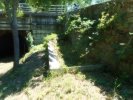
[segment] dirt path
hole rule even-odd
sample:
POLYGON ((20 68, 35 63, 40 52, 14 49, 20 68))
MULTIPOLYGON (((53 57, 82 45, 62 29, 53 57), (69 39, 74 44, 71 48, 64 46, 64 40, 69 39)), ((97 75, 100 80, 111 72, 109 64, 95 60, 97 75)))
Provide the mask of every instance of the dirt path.
POLYGON ((9 62, 0 62, 0 76, 4 75, 6 73, 11 69, 12 69, 13 65, 13 62, 11 61, 9 62))

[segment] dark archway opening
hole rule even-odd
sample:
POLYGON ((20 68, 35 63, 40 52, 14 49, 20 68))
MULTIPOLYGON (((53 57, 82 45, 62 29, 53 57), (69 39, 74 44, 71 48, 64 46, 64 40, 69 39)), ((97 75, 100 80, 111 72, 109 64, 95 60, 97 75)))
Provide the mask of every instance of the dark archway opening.
MULTIPOLYGON (((14 49, 13 43, 12 32, 10 31, 0 31, 0 59, 4 59, 9 57, 13 57, 14 56, 14 52, 12 51, 14 51, 13 47, 14 49)), ((28 50, 27 41, 26 43, 26 38, 25 38, 27 34, 26 35, 26 31, 19 31, 19 35, 20 45, 20 56, 22 57, 28 50)))

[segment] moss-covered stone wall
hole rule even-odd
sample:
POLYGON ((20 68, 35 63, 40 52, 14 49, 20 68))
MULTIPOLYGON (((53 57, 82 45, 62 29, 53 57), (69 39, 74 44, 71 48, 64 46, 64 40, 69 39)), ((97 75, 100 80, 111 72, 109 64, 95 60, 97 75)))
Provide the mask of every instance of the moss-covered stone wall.
POLYGON ((94 5, 81 9, 80 10, 80 14, 82 17, 86 17, 91 19, 96 20, 101 17, 101 13, 104 12, 108 12, 112 15, 116 13, 118 13, 122 14, 124 18, 123 21, 123 25, 122 30, 123 28, 123 27, 127 29, 125 30, 131 31, 129 32, 133 32, 133 0, 112 0, 112 1, 104 3, 94 5), (126 27, 125 27, 125 21, 127 25, 126 27))
MULTIPOLYGON (((117 14, 117 19, 112 23, 114 24, 108 25, 110 26, 104 29, 100 30, 99 31, 96 27, 95 29, 95 33, 96 32, 103 35, 101 35, 101 39, 97 42, 95 42, 95 46, 93 46, 93 50, 91 51, 90 49, 90 53, 87 56, 88 61, 93 60, 96 64, 96 62, 101 63, 107 66, 108 69, 115 73, 120 74, 120 73, 124 74, 133 75, 133 35, 131 35, 133 32, 133 0, 112 0, 112 1, 95 5, 93 5, 82 9, 81 8, 79 12, 75 12, 75 13, 79 13, 82 18, 86 17, 92 20, 95 20, 97 24, 99 24, 99 20, 102 16, 102 12, 105 12, 107 15, 108 13, 111 19, 111 16, 117 14)), ((88 33, 89 35, 89 32, 88 33)))

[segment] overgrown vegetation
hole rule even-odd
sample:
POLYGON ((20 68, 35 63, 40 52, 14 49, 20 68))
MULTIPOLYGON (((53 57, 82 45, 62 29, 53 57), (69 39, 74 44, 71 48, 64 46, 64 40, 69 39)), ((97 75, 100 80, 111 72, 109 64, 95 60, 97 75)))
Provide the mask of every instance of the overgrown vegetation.
POLYGON ((68 17, 68 22, 64 16, 59 18, 61 22, 67 21, 64 23, 67 23, 66 31, 65 32, 60 34, 60 41, 61 51, 67 64, 70 65, 78 65, 93 64, 100 63, 108 67, 106 68, 110 70, 111 70, 116 74, 118 74, 117 71, 122 72, 124 77, 126 73, 131 75, 133 71, 132 68, 133 63, 132 62, 133 58, 131 57, 133 49, 133 42, 131 32, 127 30, 125 30, 127 27, 127 23, 129 23, 125 21, 126 15, 124 11, 122 13, 121 9, 122 3, 118 2, 112 2, 114 3, 109 3, 107 7, 105 9, 101 14, 99 18, 95 18, 95 20, 91 20, 88 18, 80 17, 80 13, 75 15, 71 13, 68 17))
POLYGON ((34 45, 33 42, 34 42, 33 37, 31 32, 30 31, 27 35, 26 39, 29 51, 34 45))
POLYGON ((133 57, 132 59, 133 51, 133 33, 124 31, 121 26, 121 14, 116 13, 114 14, 107 11, 103 11, 98 19, 92 20, 88 18, 83 18, 78 14, 74 15, 70 15, 68 21, 64 20, 67 16, 59 17, 58 21, 66 23, 66 32, 59 34, 59 49, 60 49, 68 67, 74 65, 82 65, 95 64, 100 63, 111 68, 115 74, 119 73, 116 71, 121 71, 120 77, 114 77, 104 72, 100 73, 96 72, 82 72, 82 73, 77 70, 70 70, 67 68, 62 71, 61 70, 53 71, 49 72, 47 69, 48 65, 47 48, 49 41, 53 40, 58 38, 57 34, 53 33, 44 37, 44 41, 41 45, 33 46, 33 41, 32 37, 30 33, 28 35, 27 40, 29 44, 30 50, 21 60, 22 64, 19 67, 12 71, 12 70, 4 75, 0 76, 0 99, 4 99, 9 100, 16 99, 18 100, 23 98, 40 100, 44 99, 69 100, 85 99, 104 100, 132 100, 133 96, 133 89, 132 85, 133 81, 129 77, 128 73, 132 74, 132 68, 133 62, 132 64, 133 57))
POLYGON ((46 36, 45 38, 44 36, 44 40, 42 44, 36 45, 34 47, 33 42, 33 38, 31 34, 32 33, 29 33, 26 39, 28 44, 29 50, 29 52, 24 55, 25 56, 21 58, 20 62, 25 62, 26 60, 27 59, 32 55, 35 53, 40 52, 46 51, 47 53, 46 49, 47 51, 47 46, 49 41, 57 38, 57 35, 53 33, 51 33, 51 34, 46 36))
POLYGON ((20 61, 21 62, 25 62, 29 57, 35 53, 43 51, 47 50, 46 49, 46 47, 42 44, 35 46, 31 48, 29 52, 24 55, 25 56, 21 58, 20 61))
POLYGON ((50 34, 45 37, 44 36, 44 41, 43 43, 46 47, 48 43, 48 42, 52 40, 57 39, 57 34, 53 33, 50 34))

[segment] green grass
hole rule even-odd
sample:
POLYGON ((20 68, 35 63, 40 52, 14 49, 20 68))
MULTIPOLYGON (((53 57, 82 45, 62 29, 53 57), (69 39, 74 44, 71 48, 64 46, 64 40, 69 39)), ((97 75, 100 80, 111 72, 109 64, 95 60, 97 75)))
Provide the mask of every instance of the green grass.
POLYGON ((71 74, 67 73, 61 76, 57 76, 53 78, 47 79, 48 78, 44 79, 45 78, 38 79, 42 76, 35 78, 37 77, 32 77, 32 78, 29 82, 29 83, 18 95, 17 93, 10 95, 5 98, 8 100, 13 100, 14 98, 23 100, 25 100, 20 98, 21 96, 19 95, 23 95, 23 99, 24 98, 28 97, 28 99, 32 99, 34 98, 36 100, 47 100, 51 99, 60 100, 74 100, 87 98, 88 99, 100 100, 105 98, 104 95, 105 94, 100 93, 100 88, 96 87, 93 82, 85 80, 85 76, 79 73, 75 74, 71 74), (93 95, 92 93, 93 91, 93 95))
POLYGON ((117 79, 106 73, 99 73, 95 72, 91 73, 86 72, 73 72, 59 73, 53 72, 46 77, 41 73, 37 75, 37 77, 34 73, 33 75, 28 81, 26 85, 19 91, 20 85, 21 87, 20 82, 22 85, 23 80, 21 79, 19 84, 19 81, 16 87, 16 84, 13 82, 20 77, 20 69, 17 74, 14 73, 14 76, 6 78, 8 79, 6 84, 4 84, 2 85, 6 87, 1 88, 1 84, 0 87, 1 91, 0 94, 5 96, 6 100, 15 100, 13 99, 25 100, 27 97, 27 100, 33 99, 38 100, 47 100, 51 99, 58 100, 85 100, 83 99, 92 100, 115 100, 113 99, 120 100, 132 100, 133 96, 133 91, 132 84, 124 84, 118 79, 116 86, 115 86, 116 80, 117 79), (120 87, 116 87, 119 83, 121 83, 120 87), (8 90, 8 95, 3 94, 4 92, 5 94, 8 90), (14 89, 19 86, 18 90, 14 89), (12 82, 10 82, 11 80, 12 78, 12 82), (115 88, 115 92, 114 90, 115 88))
POLYGON ((54 40, 54 39, 57 40, 57 34, 53 33, 50 34, 45 37, 44 36, 44 40, 43 44, 46 45, 47 45, 49 41, 54 40))
POLYGON ((47 60, 42 57, 37 58, 41 53, 42 52, 39 53, 35 53, 35 55, 30 58, 33 58, 29 60, 24 64, 20 66, 16 69, 14 71, 10 71, 1 77, 0 78, 0 100, 5 100, 3 99, 10 100, 15 100, 13 99, 20 100, 33 100, 31 99, 39 100, 47 100, 51 99, 60 100, 80 100, 84 99, 101 100, 113 100, 117 98, 119 100, 132 100, 133 96, 133 89, 132 84, 127 83, 129 82, 124 82, 117 78, 117 79, 106 73, 94 72, 87 72, 71 71, 67 71, 67 69, 63 72, 58 72, 52 71, 46 76, 45 72, 45 68, 42 66, 44 61, 47 60))
MULTIPOLYGON (((132 100, 133 96, 133 83, 130 83, 129 80, 124 81, 118 78, 114 77, 107 73, 103 72, 81 72, 77 70, 71 70, 71 71, 66 68, 67 69, 62 72, 58 71, 47 71, 46 68, 48 66, 48 62, 46 50, 45 46, 42 44, 31 49, 29 53, 28 53, 21 59, 23 63, 14 70, 10 70, 6 73, 0 77, 0 100, 34 100, 65 100, 132 100)), ((75 65, 80 64, 78 59, 76 53, 75 55, 71 54, 72 52, 70 47, 68 52, 66 48, 68 46, 65 46, 64 51, 66 50, 67 51, 62 54, 66 53, 65 56, 68 64, 77 64, 75 65)))

